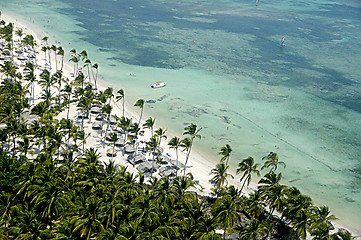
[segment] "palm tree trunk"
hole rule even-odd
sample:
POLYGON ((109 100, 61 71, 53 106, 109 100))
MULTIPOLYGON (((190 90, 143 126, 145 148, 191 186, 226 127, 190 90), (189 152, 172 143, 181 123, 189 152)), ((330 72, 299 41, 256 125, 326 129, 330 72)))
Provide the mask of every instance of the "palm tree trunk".
POLYGON ((122 154, 124 157, 125 149, 125 143, 127 138, 127 134, 126 129, 124 132, 125 136, 123 142, 123 146, 122 151, 123 149, 122 154))
POLYGON ((68 108, 67 115, 67 119, 69 119, 70 106, 70 102, 71 94, 69 94, 68 101, 68 108))
POLYGON ((151 176, 152 174, 154 169, 154 165, 155 159, 154 160, 155 153, 155 149, 153 149, 153 154, 152 165, 151 176))
POLYGON ((58 70, 57 67, 57 56, 56 51, 54 51, 55 57, 55 58, 56 72, 58 70))
POLYGON ((124 95, 123 98, 123 110, 122 108, 123 112, 123 118, 125 115, 125 110, 124 105, 125 107, 124 100, 124 95))
POLYGON ((62 56, 61 70, 62 71, 63 71, 63 67, 64 59, 64 53, 62 56))
POLYGON ((178 151, 178 147, 176 150, 176 156, 177 162, 176 160, 177 164, 176 173, 176 178, 178 175, 178 170, 179 166, 178 168, 179 164, 178 151))
POLYGON ((185 163, 183 176, 185 176, 186 168, 187 164, 190 154, 192 146, 193 145, 191 145, 188 150, 186 155, 186 159, 185 163))
POLYGON ((49 62, 49 67, 51 70, 51 64, 50 51, 48 49, 49 62))
POLYGON ((15 157, 15 151, 16 141, 16 137, 14 134, 13 142, 13 146, 14 144, 13 149, 13 156, 11 157, 15 157))
MULTIPOLYGON (((141 112, 138 124, 140 125, 141 118, 142 118, 143 109, 142 107, 141 112)), ((123 109, 124 109, 124 108, 123 107, 123 109)))
POLYGON ((88 71, 89 83, 91 83, 91 76, 90 71, 89 64, 87 65, 88 71))
POLYGON ((242 193, 243 188, 247 180, 247 178, 245 178, 240 191, 242 193))
POLYGON ((97 88, 97 82, 98 72, 98 68, 96 72, 95 84, 96 90, 97 88))
POLYGON ((32 84, 33 100, 33 104, 35 100, 35 79, 32 84))
POLYGON ((47 63, 47 56, 46 51, 44 51, 45 59, 45 60, 46 69, 48 64, 47 63))

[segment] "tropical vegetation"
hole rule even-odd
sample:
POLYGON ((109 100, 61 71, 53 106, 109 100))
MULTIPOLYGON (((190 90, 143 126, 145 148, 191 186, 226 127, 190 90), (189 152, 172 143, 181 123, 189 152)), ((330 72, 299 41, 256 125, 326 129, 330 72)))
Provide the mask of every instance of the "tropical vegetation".
MULTIPOLYGON (((60 46, 48 46, 48 37, 44 37, 42 47, 47 64, 38 77, 34 72, 38 67, 36 62, 26 62, 24 76, 18 72, 13 58, 1 63, 0 110, 0 239, 221 239, 231 235, 238 239, 304 239, 308 237, 315 239, 352 239, 351 234, 345 230, 334 232, 332 221, 336 219, 330 212, 327 206, 318 207, 313 204, 311 198, 301 193, 299 189, 282 184, 282 173, 276 172, 278 165, 286 166, 278 158, 277 154, 272 152, 264 158, 265 162, 261 169, 251 156, 239 162, 237 170, 242 188, 228 184, 228 180, 235 177, 229 172, 232 149, 228 143, 220 149, 221 160, 210 173, 213 186, 213 195, 205 196, 196 191, 198 183, 186 169, 195 139, 201 139, 201 128, 192 123, 184 128, 185 138, 172 137, 167 144, 176 151, 178 165, 178 148, 186 153, 185 164, 182 175, 178 175, 178 168, 174 177, 156 177, 130 173, 125 166, 116 164, 113 157, 107 161, 100 161, 101 156, 95 148, 86 148, 87 133, 84 128, 84 119, 91 121, 91 106, 102 106, 102 113, 98 117, 109 126, 111 117, 113 92, 111 88, 101 91, 97 88, 98 64, 92 66, 86 51, 70 50, 74 64, 73 80, 64 79, 62 74, 64 51, 60 46), (259 181, 257 189, 248 195, 244 193, 244 187, 250 184, 252 176, 260 174, 263 168, 270 168, 259 181), (81 112, 81 123, 77 124, 69 117, 70 104, 81 112), (51 50, 56 60, 57 55, 62 56, 60 66, 55 60, 55 71, 51 71, 51 50), (34 83, 42 87, 35 102, 34 83), (78 71, 79 64, 87 69, 86 73, 78 71)), ((135 144, 138 134, 148 127, 153 135, 146 144, 155 157, 162 140, 166 140, 165 129, 160 128, 153 132, 154 118, 149 118, 141 125, 143 110, 146 101, 140 99, 134 104, 141 109, 139 121, 135 122, 125 116, 116 119, 115 125, 122 129, 125 146, 127 141, 135 144)), ((0 28, 1 41, 12 53, 14 29, 13 25, 3 23, 0 28)), ((32 36, 16 31, 21 43, 33 50, 36 45, 32 36)), ((119 136, 115 133, 105 134, 104 138, 109 137, 113 153, 119 136)), ((116 101, 122 100, 124 109, 124 89, 117 91, 116 101)))

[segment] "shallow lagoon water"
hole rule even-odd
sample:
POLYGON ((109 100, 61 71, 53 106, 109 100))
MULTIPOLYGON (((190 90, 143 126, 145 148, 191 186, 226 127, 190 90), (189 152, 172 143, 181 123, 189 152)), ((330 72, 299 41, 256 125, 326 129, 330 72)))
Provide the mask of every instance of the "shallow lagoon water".
POLYGON ((359 1, 259 1, 258 6, 252 1, 168 1, 109 1, 42 1, 32 0, 25 3, 19 0, 2 0, 0 7, 34 23, 48 32, 50 39, 57 39, 67 51, 75 47, 79 51, 86 49, 91 60, 99 63, 101 77, 116 88, 125 88, 128 102, 133 103, 139 98, 156 101, 145 105, 145 113, 154 117, 160 125, 172 130, 180 136, 184 126, 192 121, 202 127, 202 140, 196 143, 197 149, 212 160, 218 161, 217 151, 228 142, 234 151, 230 163, 235 167, 240 160, 249 156, 259 160, 271 151, 277 152, 281 160, 286 162, 287 168, 281 170, 284 176, 283 183, 296 186, 312 197, 316 204, 327 204, 338 218, 354 230, 361 232, 361 112, 360 96, 361 68, 359 58, 361 54, 361 7, 359 1), (156 80, 168 81, 167 88, 152 90, 148 87, 156 80), (280 38, 286 35, 286 47, 280 47, 280 38), (130 72, 136 73, 137 77, 129 77, 130 72))

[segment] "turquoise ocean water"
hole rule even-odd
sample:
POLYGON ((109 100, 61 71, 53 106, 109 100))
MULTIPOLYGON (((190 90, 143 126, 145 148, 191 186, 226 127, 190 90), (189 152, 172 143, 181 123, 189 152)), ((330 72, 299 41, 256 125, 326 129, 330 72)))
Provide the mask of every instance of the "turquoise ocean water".
POLYGON ((180 136, 185 125, 192 122, 202 127, 202 140, 197 142, 197 149, 212 160, 218 161, 217 151, 228 142, 234 151, 230 162, 234 167, 242 159, 252 155, 258 161, 271 151, 277 152, 280 159, 287 163, 287 168, 282 170, 284 176, 283 183, 299 187, 303 193, 310 195, 316 204, 329 206, 331 210, 344 224, 361 234, 361 57, 361 4, 359 0, 328 0, 308 1, 284 0, 258 1, 258 7, 254 1, 237 0, 208 1, 188 0, 173 1, 77 0, 57 0, 41 1, 1 0, 0 10, 7 11, 37 25, 44 30, 51 40, 57 39, 68 52, 72 47, 79 51, 86 49, 91 60, 99 64, 101 77, 116 89, 125 88, 127 100, 132 104, 141 97, 148 101, 145 106, 146 114, 155 117, 159 125, 172 130, 180 136), (150 86, 155 80, 168 81, 167 88, 151 90, 150 86), (281 47, 280 41, 284 34, 287 46, 281 47), (129 77, 130 72, 135 73, 137 77, 129 77))

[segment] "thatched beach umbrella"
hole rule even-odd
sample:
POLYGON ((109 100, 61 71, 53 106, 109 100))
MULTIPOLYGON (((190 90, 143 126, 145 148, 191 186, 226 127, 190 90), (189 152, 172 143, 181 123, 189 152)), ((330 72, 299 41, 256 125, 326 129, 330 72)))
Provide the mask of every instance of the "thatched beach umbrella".
POLYGON ((168 161, 174 166, 180 168, 178 169, 182 169, 186 166, 184 164, 179 161, 173 160, 168 161))
POLYGON ((163 177, 174 177, 176 176, 176 172, 177 170, 175 166, 171 166, 167 165, 169 166, 165 166, 159 169, 159 175, 163 177))
POLYGON ((102 121, 104 117, 104 116, 100 114, 98 115, 97 115, 95 119, 99 121, 102 121))
POLYGON ((135 151, 135 147, 133 145, 129 144, 127 146, 126 144, 124 151, 127 153, 134 153, 135 151))
POLYGON ((111 117, 106 120, 110 123, 109 124, 113 125, 116 121, 117 120, 115 116, 109 116, 111 117))
POLYGON ((152 161, 147 161, 145 162, 144 162, 140 164, 136 167, 138 171, 143 173, 148 172, 153 170, 154 171, 158 169, 160 165, 156 164, 155 163, 153 167, 152 161), (154 170, 153 168, 154 166, 154 170))
POLYGON ((96 106, 95 106, 91 108, 91 113, 96 114, 100 113, 101 109, 100 107, 96 106))
POLYGON ((146 157, 144 155, 140 154, 132 154, 127 157, 127 161, 131 163, 134 167, 134 165, 142 163, 146 161, 146 157))
POLYGON ((97 130, 102 128, 102 122, 100 121, 95 121, 92 125, 92 129, 97 130))
POLYGON ((107 152, 107 156, 113 157, 116 156, 117 151, 114 149, 115 150, 111 149, 108 149, 107 152))
POLYGON ((84 119, 88 118, 88 114, 89 116, 88 112, 84 111, 78 113, 78 118, 82 119, 83 117, 84 119))
POLYGON ((122 135, 118 134, 118 139, 115 144, 117 146, 123 146, 125 137, 125 135, 122 135))

